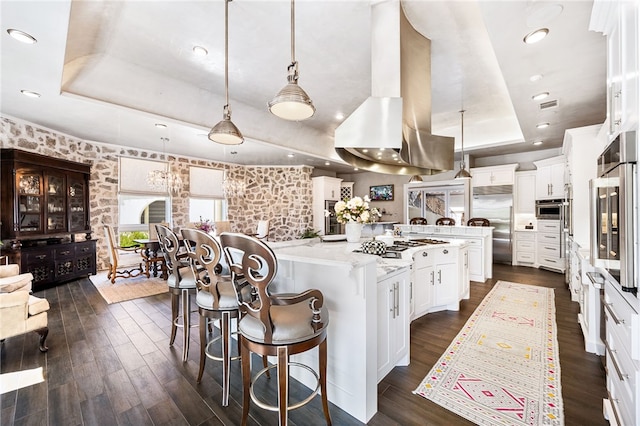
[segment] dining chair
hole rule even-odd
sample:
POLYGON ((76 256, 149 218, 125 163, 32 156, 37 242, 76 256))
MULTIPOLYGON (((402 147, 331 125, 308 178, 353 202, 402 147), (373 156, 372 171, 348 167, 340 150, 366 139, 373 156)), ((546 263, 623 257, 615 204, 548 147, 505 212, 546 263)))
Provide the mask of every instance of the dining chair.
POLYGON ((413 217, 415 218, 411 218, 409 222, 410 225, 427 225, 427 219, 422 217, 413 217))
MULTIPOLYGON (((164 255, 161 248, 155 246, 156 251, 149 247, 147 247, 142 251, 142 255, 145 262, 145 274, 147 278, 150 278, 152 268, 154 271, 154 276, 157 276, 158 266, 160 266, 162 277, 166 278, 166 268, 164 255)), ((157 223, 148 223, 149 229, 148 233, 149 237, 148 240, 158 240, 158 235, 156 225, 169 226, 168 222, 161 222, 157 223)))
POLYGON ((252 236, 261 240, 268 240, 269 235, 270 231, 270 220, 259 220, 256 227, 256 231, 253 233, 249 232, 246 234, 252 236))
POLYGON ((435 224, 437 225, 454 226, 455 226, 456 222, 455 219, 447 217, 442 217, 437 219, 435 224))
POLYGON ((486 227, 490 226, 490 222, 488 219, 484 218, 472 218, 467 221, 467 226, 482 226, 486 227))
POLYGON ((177 328, 183 328, 183 362, 186 362, 188 357, 190 330, 191 326, 190 315, 190 292, 195 291, 196 287, 196 280, 192 270, 187 252, 183 248, 181 251, 181 244, 176 234, 166 226, 162 225, 156 225, 160 247, 164 255, 168 276, 167 282, 171 296, 172 325, 169 345, 173 346, 177 332, 177 328))
POLYGON ((222 232, 231 232, 231 230, 230 221, 216 221, 214 223, 215 233, 218 237, 222 232))
POLYGON ((127 278, 136 277, 144 273, 143 262, 145 262, 138 246, 124 248, 117 243, 114 231, 112 226, 107 224, 103 224, 105 236, 108 248, 109 256, 108 260, 109 270, 107 277, 114 285, 116 278, 127 278))
MULTIPOLYGON (((222 406, 228 406, 230 383, 230 369, 231 361, 240 359, 240 339, 238 339, 238 356, 232 357, 231 343, 232 331, 232 320, 240 318, 236 290, 230 276, 222 276, 218 267, 222 254, 221 246, 214 237, 204 231, 193 229, 181 229, 185 250, 189 257, 197 288, 196 301, 200 318, 199 322, 200 340, 200 365, 197 380, 199 384, 205 368, 205 362, 207 358, 222 362, 222 406), (219 321, 220 335, 207 342, 207 331, 210 321, 219 321), (219 341, 221 356, 216 356, 211 352, 212 345, 219 341)), ((245 281, 238 284, 240 295, 248 300, 251 296, 251 288, 245 281)))
POLYGON ((277 273, 278 264, 275 254, 265 242, 248 235, 236 233, 221 233, 220 240, 233 277, 241 274, 253 290, 254 297, 245 302, 239 292, 239 306, 242 316, 238 324, 241 343, 241 360, 243 379, 243 408, 241 425, 246 425, 251 401, 261 408, 279 412, 279 425, 288 425, 288 411, 306 405, 320 391, 326 423, 331 424, 327 395, 326 375, 327 365, 327 331, 329 320, 328 311, 323 305, 323 293, 316 289, 310 289, 298 294, 270 294, 269 287, 277 273), (301 367, 315 376, 318 384, 311 394, 302 400, 293 404, 289 405, 289 370, 292 366, 301 367), (272 368, 276 368, 278 379, 278 406, 270 405, 256 397, 254 383, 272 368), (290 356, 307 351, 318 346, 319 364, 317 373, 309 366, 290 361, 290 356), (265 356, 273 356, 277 358, 276 365, 266 366, 251 378, 250 352, 265 356), (237 255, 227 256, 229 251, 234 251, 237 255))

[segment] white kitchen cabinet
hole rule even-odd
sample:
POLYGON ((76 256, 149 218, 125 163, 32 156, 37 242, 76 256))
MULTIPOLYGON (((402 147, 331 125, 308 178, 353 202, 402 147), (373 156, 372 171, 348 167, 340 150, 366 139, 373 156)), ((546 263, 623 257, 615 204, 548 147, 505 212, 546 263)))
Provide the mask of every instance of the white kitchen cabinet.
POLYGON ((535 215, 536 173, 536 171, 523 171, 521 172, 516 172, 515 175, 514 202, 514 214, 528 214, 535 215))
POLYGON ((433 255, 429 250, 422 250, 413 255, 414 262, 413 269, 412 285, 413 297, 413 314, 412 318, 417 318, 427 313, 433 304, 433 296, 435 292, 434 286, 435 284, 434 278, 433 255))
POLYGON ((467 258, 466 262, 468 266, 467 271, 468 279, 472 279, 479 282, 484 282, 484 262, 482 252, 483 238, 467 238, 468 248, 466 251, 466 256, 467 258))
POLYGON ((472 176, 471 183, 472 187, 484 186, 507 185, 514 185, 515 170, 518 166, 518 164, 511 164, 507 165, 475 168, 469 169, 472 176))
POLYGON ((407 310, 408 304, 408 293, 409 275, 408 268, 403 268, 378 281, 377 288, 377 301, 378 305, 377 314, 377 381, 381 381, 396 365, 408 365, 409 351, 409 319, 407 310))
POLYGON ((536 260, 539 267, 541 267, 559 272, 564 273, 566 267, 564 254, 563 235, 561 232, 561 225, 559 220, 538 220, 538 224, 536 260))
POLYGON ((552 199, 560 199, 564 197, 565 160, 564 156, 560 156, 534 162, 537 169, 535 183, 537 200, 552 199))
MULTIPOLYGON (((470 258, 470 248, 461 248, 459 251, 459 263, 460 267, 459 274, 461 278, 459 290, 459 299, 469 299, 470 295, 470 258)), ((481 255, 476 258, 481 259, 481 255)))
POLYGON ((413 300, 413 320, 427 313, 445 310, 459 310, 459 301, 463 292, 468 293, 465 289, 469 286, 468 276, 464 274, 465 269, 468 270, 468 266, 465 262, 466 249, 455 246, 448 246, 444 247, 433 247, 415 252, 413 256, 414 261, 412 278, 413 300))
POLYGON ((514 231, 515 248, 512 262, 514 266, 516 265, 534 267, 536 266, 536 231, 514 231))
POLYGON ((341 191, 341 183, 342 179, 324 176, 312 178, 313 192, 312 211, 313 209, 313 229, 320 231, 320 234, 325 234, 325 217, 326 201, 335 201, 340 199, 341 191))

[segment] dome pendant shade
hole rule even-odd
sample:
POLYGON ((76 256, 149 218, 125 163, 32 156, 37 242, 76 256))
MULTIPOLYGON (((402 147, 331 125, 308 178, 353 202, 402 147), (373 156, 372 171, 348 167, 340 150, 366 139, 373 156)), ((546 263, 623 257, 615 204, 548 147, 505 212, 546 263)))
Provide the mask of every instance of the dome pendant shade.
POLYGON ((288 84, 282 89, 278 93, 268 105, 271 113, 283 119, 294 121, 301 121, 309 118, 313 116, 315 112, 315 108, 312 101, 305 91, 297 83, 298 78, 297 67, 297 63, 293 63, 288 67, 289 73, 288 78, 288 84))
POLYGON ((466 170, 466 166, 464 156, 464 115, 465 109, 460 111, 461 115, 461 156, 460 169, 454 177, 454 179, 463 178, 471 178, 471 174, 466 170))
POLYGON ((464 167, 464 162, 461 166, 461 168, 455 176, 454 178, 456 179, 461 178, 470 178, 471 176, 471 175, 464 167))
POLYGON ((243 143, 244 139, 240 131, 231 120, 227 105, 225 108, 225 113, 223 119, 214 126, 208 135, 209 140, 226 145, 238 145, 243 143))
POLYGON ((414 175, 410 178, 409 183, 421 182, 423 181, 423 177, 422 179, 421 175, 414 175))

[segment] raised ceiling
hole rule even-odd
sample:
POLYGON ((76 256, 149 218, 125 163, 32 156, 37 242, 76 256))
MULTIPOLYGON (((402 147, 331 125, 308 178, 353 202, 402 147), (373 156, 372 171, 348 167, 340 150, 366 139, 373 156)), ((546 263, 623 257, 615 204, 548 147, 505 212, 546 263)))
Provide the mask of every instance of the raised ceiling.
MULTIPOLYGON (((315 102, 316 116, 304 122, 286 122, 269 114, 266 103, 286 84, 286 68, 290 61, 290 2, 235 0, 229 6, 229 93, 234 122, 245 136, 245 144, 229 148, 209 141, 205 134, 221 119, 224 100, 224 0, 205 1, 0 1, 2 62, 0 113, 88 140, 162 152, 161 138, 169 138, 167 152, 243 164, 306 164, 343 173, 353 169, 341 161, 333 149, 333 132, 341 121, 335 114, 347 116, 371 94, 370 1, 304 0, 296 1, 296 56, 300 70, 300 84, 315 102), (13 40, 5 30, 15 28, 32 34, 39 42, 29 46, 13 40), (20 95, 21 88, 42 93, 37 100, 20 95), (205 57, 193 55, 194 45, 204 46, 210 53, 205 57), (155 128, 156 122, 168 125, 166 129, 155 128)), ((588 30, 592 1, 479 1, 401 1, 408 19, 417 30, 432 41, 432 133, 456 138, 456 150, 460 150, 460 109, 465 108, 465 151, 476 157, 561 147, 565 129, 601 123, 605 120, 606 45, 603 35, 588 30), (549 36, 535 45, 525 45, 522 37, 540 26, 550 28, 549 36), (532 101, 532 95, 546 90, 551 95, 543 101, 532 101), (541 110, 539 103, 555 99, 559 106, 541 110), (543 79, 531 83, 529 76, 542 73, 543 79), (542 121, 551 125, 542 131, 534 126, 542 121), (532 142, 542 139, 543 145, 533 147, 532 142)))

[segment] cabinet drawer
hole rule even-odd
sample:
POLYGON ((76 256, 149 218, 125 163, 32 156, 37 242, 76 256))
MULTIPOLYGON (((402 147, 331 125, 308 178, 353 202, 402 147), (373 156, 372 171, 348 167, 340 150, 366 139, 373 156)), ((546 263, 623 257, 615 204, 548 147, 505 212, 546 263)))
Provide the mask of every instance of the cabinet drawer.
POLYGON ((413 258, 415 263, 414 266, 417 269, 433 265, 434 254, 433 251, 427 250, 422 250, 414 253, 413 258))
POLYGON ((535 241, 535 236, 536 236, 534 232, 517 232, 516 235, 517 241, 535 241))
POLYGON ((22 255, 24 260, 22 261, 26 264, 36 264, 51 261, 53 256, 51 251, 47 249, 43 250, 42 249, 33 250, 25 251, 24 250, 22 255))
POLYGON ((528 251, 535 252, 535 248, 536 246, 534 241, 517 241, 516 246, 516 250, 519 251, 528 251))
POLYGON ((555 258, 559 258, 560 256, 560 249, 559 245, 538 243, 538 254, 539 256, 543 256, 555 258))
POLYGON ((483 240, 474 238, 468 239, 470 238, 465 238, 465 240, 471 249, 471 247, 476 247, 480 248, 482 245, 482 241, 483 240))
POLYGON ((74 245, 66 245, 62 247, 56 247, 52 250, 55 260, 60 261, 73 258, 75 255, 75 249, 74 245))
POLYGON ((456 262, 457 258, 457 251, 450 247, 441 248, 430 250, 434 255, 434 262, 439 264, 444 263, 452 263, 456 262))
POLYGON ((538 243, 551 244, 555 244, 559 245, 560 243, 560 236, 559 234, 547 233, 540 233, 538 236, 538 243))
POLYGON ((517 251, 516 256, 516 258, 518 262, 529 263, 535 263, 535 253, 533 252, 525 252, 517 251))
POLYGON ((607 324, 607 334, 609 334, 609 328, 611 328, 613 333, 617 336, 622 347, 616 348, 626 351, 633 360, 640 361, 640 321, 639 316, 614 286, 607 281, 605 285, 605 292, 604 309, 610 320, 607 324))
POLYGON ((538 263, 542 266, 544 266, 557 269, 563 269, 565 268, 564 259, 554 258, 556 257, 543 255, 538 254, 538 263))
POLYGON ((539 221, 538 222, 538 230, 539 232, 548 233, 554 233, 559 234, 560 232, 560 222, 558 221, 547 221, 541 220, 539 221))
POLYGON ((634 365, 634 363, 625 351, 620 348, 620 343, 614 333, 611 333, 609 325, 612 321, 608 312, 604 312, 607 323, 607 332, 605 341, 606 349, 607 381, 607 388, 613 399, 617 401, 616 408, 623 421, 622 424, 637 424, 635 420, 638 415, 637 399, 638 383, 640 372, 634 365))

